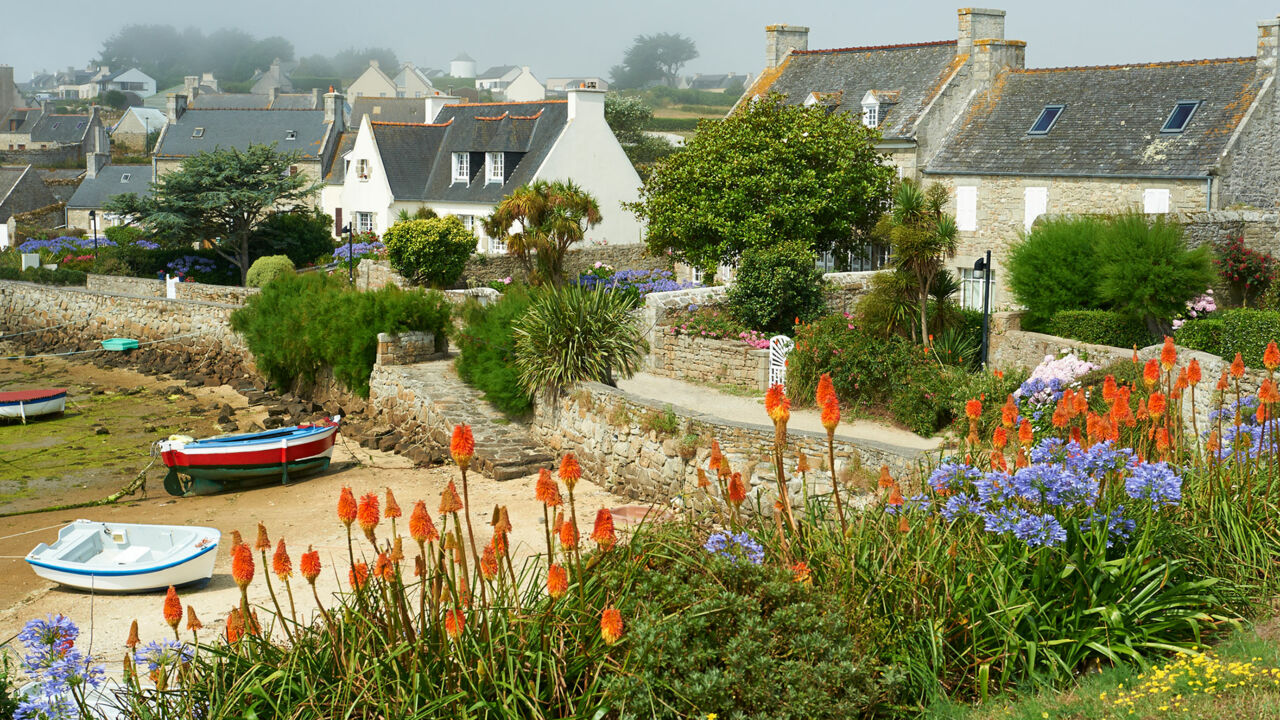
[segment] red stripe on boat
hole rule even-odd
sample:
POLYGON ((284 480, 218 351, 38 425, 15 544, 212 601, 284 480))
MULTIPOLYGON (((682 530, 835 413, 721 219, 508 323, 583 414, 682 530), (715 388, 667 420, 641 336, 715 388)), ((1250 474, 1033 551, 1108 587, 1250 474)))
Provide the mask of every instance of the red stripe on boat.
MULTIPOLYGON (((278 464, 282 462, 281 448, 277 446, 253 451, 237 451, 230 449, 221 452, 203 453, 190 453, 176 449, 163 452, 162 457, 167 466, 190 467, 225 467, 278 464)), ((332 447, 336 438, 336 431, 324 437, 317 438, 308 442, 290 445, 286 449, 287 462, 291 462, 305 459, 319 455, 332 447)))
POLYGON ((54 388, 52 389, 42 389, 0 392, 0 404, 19 402, 26 402, 50 399, 67 392, 67 388, 54 388))

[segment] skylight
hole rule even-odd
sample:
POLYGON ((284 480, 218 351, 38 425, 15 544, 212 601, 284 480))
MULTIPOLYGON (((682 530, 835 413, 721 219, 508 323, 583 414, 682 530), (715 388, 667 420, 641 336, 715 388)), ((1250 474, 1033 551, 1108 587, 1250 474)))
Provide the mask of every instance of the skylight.
POLYGON ((1198 106, 1200 101, 1178 101, 1163 126, 1161 132, 1166 133, 1179 133, 1184 131, 1198 106))
POLYGON ((290 130, 286 132, 286 140, 295 140, 297 135, 296 130, 290 130))
POLYGON ((192 137, 195 138, 199 138, 203 137, 204 131, 205 129, 202 127, 196 127, 193 132, 192 137))
POLYGON ((1044 135, 1048 133, 1054 125, 1064 108, 1064 105, 1046 105, 1036 121, 1028 131, 1028 134, 1035 135, 1044 135))
POLYGON ((128 183, 131 178, 131 173, 123 173, 120 182, 124 183, 128 183))
POLYGON ((60 122, 54 122, 51 127, 53 129, 58 129, 60 126, 60 122))

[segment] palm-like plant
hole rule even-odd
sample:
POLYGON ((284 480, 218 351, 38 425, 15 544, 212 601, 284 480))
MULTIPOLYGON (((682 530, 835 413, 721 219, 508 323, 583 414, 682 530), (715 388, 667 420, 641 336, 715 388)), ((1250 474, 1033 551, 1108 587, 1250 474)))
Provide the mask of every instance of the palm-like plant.
POLYGON ((885 218, 888 236, 897 268, 915 278, 921 338, 928 342, 928 313, 929 290, 935 278, 942 270, 943 258, 954 254, 958 243, 955 219, 942 211, 948 195, 944 187, 935 184, 924 191, 911 181, 903 181, 896 190, 892 212, 885 218))
POLYGON ((641 331, 638 317, 633 313, 634 299, 623 293, 610 292, 600 286, 590 290, 575 286, 560 288, 549 288, 540 293, 514 326, 515 364, 521 384, 530 394, 560 391, 582 381, 596 381, 614 386, 614 372, 628 377, 639 368, 642 357, 648 352, 648 345, 641 331))
POLYGON ((509 253, 518 257, 534 281, 559 286, 563 281, 563 262, 565 254, 571 245, 582 240, 587 229, 601 222, 602 216, 595 198, 571 181, 551 181, 539 180, 516 189, 501 201, 483 224, 488 236, 506 241, 509 253))

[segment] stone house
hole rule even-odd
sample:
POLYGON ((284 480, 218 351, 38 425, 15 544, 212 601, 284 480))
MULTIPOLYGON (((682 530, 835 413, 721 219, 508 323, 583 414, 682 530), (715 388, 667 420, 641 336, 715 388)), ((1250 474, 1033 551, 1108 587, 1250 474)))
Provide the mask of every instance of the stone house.
POLYGON ((156 80, 136 67, 112 73, 107 72, 104 67, 104 72, 97 80, 97 96, 113 90, 134 94, 139 98, 149 97, 157 93, 156 80))
POLYGON ((572 180, 596 197, 604 219, 587 233, 586 243, 631 244, 642 242, 642 222, 620 204, 636 200, 641 181, 605 121, 603 90, 570 89, 567 99, 524 103, 462 103, 457 97, 434 96, 423 99, 426 122, 385 122, 372 113, 361 114, 359 125, 341 162, 335 163, 322 194, 322 208, 335 219, 335 234, 348 222, 357 231, 384 233, 403 209, 410 213, 425 206, 442 215, 455 214, 478 235, 478 253, 505 253, 503 244, 485 236, 480 222, 512 189, 536 180, 572 180))
POLYGON ((147 139, 150 133, 161 131, 167 123, 167 118, 164 112, 153 108, 139 107, 132 107, 125 111, 121 118, 111 130, 111 137, 114 144, 131 151, 145 153, 147 139))
POLYGON ((521 72, 521 67, 512 65, 493 66, 483 72, 475 75, 475 89, 480 90, 490 90, 496 94, 502 92, 521 72))
POLYGON ((72 154, 78 158, 91 151, 95 133, 102 125, 97 106, 92 106, 89 113, 55 113, 52 103, 46 101, 33 108, 14 108, 4 117, 0 117, 0 153, 6 149, 18 151, 45 150, 51 151, 73 149, 72 154))
POLYGON ((153 168, 151 165, 115 165, 107 164, 108 157, 91 152, 84 179, 66 204, 66 227, 73 229, 82 229, 91 233, 95 227, 100 236, 106 228, 121 224, 120 218, 111 214, 102 212, 103 205, 114 196, 131 193, 144 197, 150 197, 153 168), (89 217, 90 210, 96 213, 96 224, 89 217))
POLYGON ((724 93, 731 90, 736 94, 752 84, 753 78, 750 73, 743 75, 732 72, 711 74, 697 73, 680 79, 677 86, 681 89, 691 89, 709 92, 724 93))
POLYGON ((273 89, 282 93, 291 93, 294 89, 289 74, 296 63, 284 63, 277 57, 266 70, 257 70, 250 79, 252 94, 261 95, 269 94, 273 89))
POLYGON ((0 224, 7 222, 14 215, 29 212, 58 204, 57 200, 31 165, 24 166, 0 166, 0 224))
POLYGON ((609 83, 603 78, 596 76, 576 76, 572 77, 552 77, 547 79, 545 85, 547 93, 551 95, 562 95, 570 89, 582 87, 603 90, 609 90, 609 83))
POLYGON ((187 109, 233 109, 316 110, 323 108, 323 93, 317 88, 309 92, 299 93, 287 93, 272 89, 265 94, 243 93, 214 93, 194 92, 188 95, 187 109))
POLYGON ((1147 214, 1192 213, 1244 204, 1274 208, 1280 195, 1276 166, 1276 100, 1274 80, 1280 19, 1260 22, 1257 56, 1110 66, 1031 69, 1011 67, 999 72, 989 87, 978 92, 924 171, 925 182, 941 182, 952 191, 950 208, 960 230, 960 249, 952 264, 966 286, 965 304, 976 304, 981 296, 981 278, 972 264, 989 249, 993 255, 995 305, 1010 304, 1001 269, 1010 249, 1042 214, 1098 213, 1138 209, 1147 214))

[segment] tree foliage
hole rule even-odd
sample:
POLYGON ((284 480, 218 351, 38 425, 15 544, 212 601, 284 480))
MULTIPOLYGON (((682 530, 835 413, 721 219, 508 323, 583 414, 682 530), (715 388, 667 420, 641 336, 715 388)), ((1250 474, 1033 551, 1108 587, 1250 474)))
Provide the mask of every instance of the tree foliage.
POLYGON ((611 92, 605 99, 605 119, 633 165, 644 177, 653 163, 671 154, 676 148, 664 138, 647 134, 643 132, 653 119, 653 111, 640 97, 632 95, 620 95, 611 92))
POLYGON ((518 188, 504 198, 484 222, 485 231, 489 236, 506 241, 509 253, 518 257, 525 266, 534 282, 560 285, 563 281, 563 260, 568 248, 584 238, 586 230, 601 222, 602 216, 595 198, 571 181, 552 181, 539 180, 518 188))
POLYGON ((698 56, 695 43, 684 35, 669 33, 659 33, 651 35, 638 35, 624 55, 622 62, 611 69, 611 76, 614 86, 621 88, 639 88, 660 83, 674 86, 680 67, 698 56))
POLYGON ((627 378, 639 369, 642 357, 648 352, 648 344, 641 331, 638 317, 631 311, 636 307, 634 298, 624 293, 615 293, 602 286, 588 289, 577 286, 545 288, 535 296, 527 311, 515 321, 515 364, 521 385, 531 396, 543 392, 559 392, 585 380, 614 385, 615 372, 627 378))
POLYGON ((1047 218, 1037 223, 1024 239, 1011 249, 1007 265, 1009 286, 1016 301, 1025 308, 1024 324, 1027 329, 1043 329, 1055 314, 1063 310, 1088 310, 1101 308, 1101 302, 1097 292, 1099 270, 1096 254, 1107 228, 1106 220, 1094 217, 1047 218))
POLYGON ((802 243, 793 241, 771 246, 750 247, 744 254, 728 296, 731 314, 746 327, 776 333, 788 332, 797 320, 806 322, 818 316, 824 308, 822 272, 816 267, 814 253, 802 243))
POLYGON ((461 275, 469 258, 477 246, 477 237, 466 228, 458 217, 450 215, 442 218, 411 219, 397 222, 386 231, 383 238, 392 267, 403 276, 418 284, 436 288, 451 287, 461 275))
POLYGON ((265 255, 254 261, 246 276, 246 286, 261 288, 282 275, 294 273, 295 264, 286 255, 265 255))
POLYGON ((207 35, 199 28, 188 28, 180 31, 169 25, 133 24, 123 27, 104 41, 99 61, 114 69, 137 68, 156 79, 159 89, 181 83, 184 76, 213 72, 220 80, 236 82, 248 80, 255 71, 268 68, 275 59, 290 61, 294 58, 294 49, 289 41, 281 37, 256 38, 248 32, 233 28, 215 30, 207 35))
POLYGON ((301 173, 291 173, 290 167, 297 162, 297 154, 279 154, 273 145, 252 145, 243 151, 234 148, 214 150, 186 158, 178 169, 162 175, 154 184, 151 198, 142 198, 132 193, 116 196, 105 204, 102 210, 141 222, 151 233, 211 242, 217 251, 240 270, 242 284, 253 258, 251 238, 274 213, 301 209, 315 195, 319 186, 301 173))
POLYGON ((943 260, 956 252, 958 237, 954 218, 944 213, 942 209, 947 199, 946 189, 936 183, 924 191, 909 180, 899 184, 894 196, 894 207, 881 221, 879 232, 889 241, 896 269, 915 279, 915 299, 918 309, 918 339, 923 340, 929 338, 928 305, 934 280, 943 270, 943 260))
POLYGON ((723 121, 701 123, 699 131, 682 150, 657 163, 631 208, 648 223, 647 243, 653 253, 670 253, 678 260, 706 270, 736 262, 747 248, 794 240, 806 244, 812 251, 859 250, 887 204, 895 172, 883 163, 873 144, 877 134, 846 114, 828 114, 825 108, 783 104, 781 96, 773 95, 752 104, 723 121))
POLYGON ((268 255, 285 255, 298 267, 314 264, 321 259, 327 262, 334 245, 332 234, 333 218, 317 209, 299 211, 272 213, 255 231, 250 242, 250 254, 252 258, 268 255))
POLYGON ((1210 288, 1215 278, 1207 246, 1188 250, 1183 237, 1182 225, 1159 216, 1152 220, 1138 212, 1127 212, 1113 219, 1097 251, 1100 266, 1098 292, 1103 303, 1120 312, 1143 320, 1154 335, 1161 336, 1171 331, 1170 320, 1185 309, 1186 302, 1210 288))

